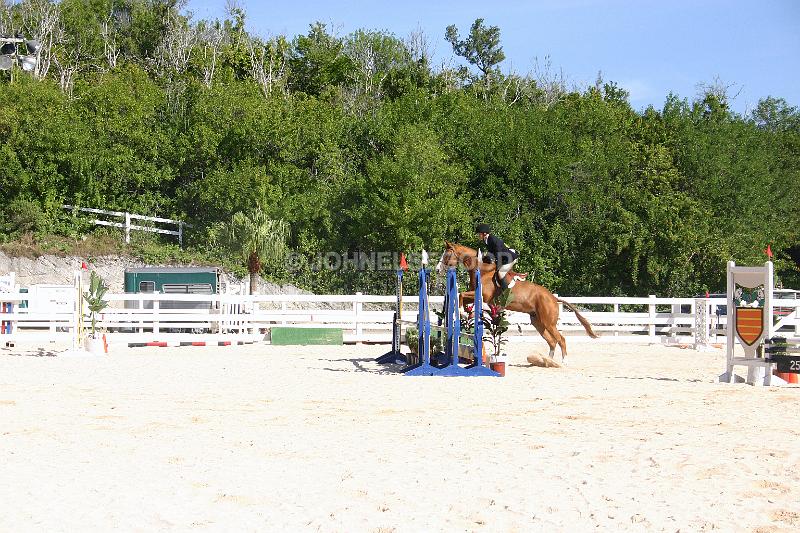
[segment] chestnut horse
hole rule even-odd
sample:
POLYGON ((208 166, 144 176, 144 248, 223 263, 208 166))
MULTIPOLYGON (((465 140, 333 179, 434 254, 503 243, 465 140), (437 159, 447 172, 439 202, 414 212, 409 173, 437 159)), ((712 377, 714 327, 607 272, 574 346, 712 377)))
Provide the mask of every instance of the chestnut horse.
MULTIPOLYGON (((583 317, 574 306, 561 298, 557 298, 547 289, 535 283, 524 281, 518 281, 510 288, 513 297, 506 308, 511 311, 516 311, 528 314, 532 324, 549 345, 550 350, 549 357, 554 358, 556 344, 560 347, 563 363, 567 354, 565 339, 556 327, 559 315, 559 302, 575 314, 589 336, 593 338, 598 337, 588 320, 583 317)), ((440 274, 447 268, 462 264, 470 272, 470 291, 460 293, 459 297, 462 304, 475 299, 475 270, 481 268, 482 295, 484 303, 491 303, 500 292, 493 280, 495 269, 495 264, 479 262, 476 250, 462 245, 446 242, 446 248, 437 266, 440 274)), ((508 276, 514 276, 513 272, 508 276)))

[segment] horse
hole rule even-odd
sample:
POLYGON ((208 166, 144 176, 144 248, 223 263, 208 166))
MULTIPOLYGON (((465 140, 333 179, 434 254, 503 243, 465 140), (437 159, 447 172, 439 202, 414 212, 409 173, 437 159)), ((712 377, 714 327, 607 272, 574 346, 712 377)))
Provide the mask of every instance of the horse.
MULTIPOLYGON (((508 275, 517 280, 510 288, 512 297, 506 309, 528 314, 532 324, 548 344, 550 349, 549 358, 554 359, 556 344, 560 347, 563 363, 567 355, 566 342, 563 336, 556 327, 559 315, 559 302, 575 314, 587 333, 592 338, 599 338, 593 330, 591 323, 570 303, 560 298, 556 298, 548 289, 535 283, 522 280, 523 276, 512 272, 508 275)), ((501 292, 494 282, 495 264, 479 262, 477 250, 454 243, 446 242, 446 247, 436 268, 440 274, 448 268, 461 264, 470 272, 470 290, 459 294, 460 303, 466 306, 468 301, 474 301, 475 293, 475 272, 479 267, 481 271, 482 293, 484 303, 491 303, 501 292)))

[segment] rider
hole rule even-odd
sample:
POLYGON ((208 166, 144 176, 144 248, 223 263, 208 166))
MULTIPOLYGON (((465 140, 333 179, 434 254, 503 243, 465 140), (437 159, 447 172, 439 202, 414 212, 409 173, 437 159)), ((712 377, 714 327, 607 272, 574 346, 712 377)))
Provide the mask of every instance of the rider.
POLYGON ((494 278, 495 283, 503 290, 507 289, 509 285, 506 280, 506 276, 518 259, 520 255, 516 251, 507 247, 501 239, 491 233, 490 225, 483 223, 476 225, 475 230, 479 237, 479 239, 487 245, 487 252, 483 257, 483 261, 487 263, 495 263, 496 267, 494 278))

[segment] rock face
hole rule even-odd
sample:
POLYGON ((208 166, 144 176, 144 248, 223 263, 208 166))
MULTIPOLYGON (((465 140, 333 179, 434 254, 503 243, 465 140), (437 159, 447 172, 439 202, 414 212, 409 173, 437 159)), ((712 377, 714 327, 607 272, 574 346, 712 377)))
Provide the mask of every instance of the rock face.
MULTIPOLYGON (((152 266, 130 258, 111 256, 95 257, 90 259, 78 257, 61 257, 53 255, 43 255, 34 260, 23 257, 10 257, 0 251, 0 276, 13 271, 16 275, 16 283, 22 287, 40 284, 71 285, 73 281, 73 273, 80 270, 82 263, 86 263, 90 271, 96 271, 106 283, 112 293, 124 293, 124 271, 129 268, 152 266)), ((259 287, 260 294, 312 294, 291 285, 280 285, 261 280, 259 287)), ((245 292, 249 289, 249 278, 242 280, 224 271, 225 281, 230 291, 243 285, 245 292)), ((182 265, 156 265, 160 266, 184 266, 182 265)))
POLYGON ((125 257, 100 257, 89 260, 78 257, 62 257, 51 255, 40 256, 35 260, 23 257, 10 257, 0 252, 0 273, 16 272, 16 281, 21 287, 39 284, 72 285, 73 281, 73 273, 80 270, 84 261, 91 270, 96 271, 108 285, 110 292, 124 292, 124 269, 146 266, 142 263, 125 257))

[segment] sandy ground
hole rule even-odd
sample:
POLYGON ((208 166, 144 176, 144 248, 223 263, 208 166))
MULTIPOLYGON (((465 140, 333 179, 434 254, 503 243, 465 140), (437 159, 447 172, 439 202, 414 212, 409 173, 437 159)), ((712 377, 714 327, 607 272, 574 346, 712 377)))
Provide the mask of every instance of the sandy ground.
POLYGON ((720 384, 713 382, 724 366, 722 351, 696 352, 672 347, 573 343, 567 369, 529 368, 525 355, 543 348, 538 344, 510 345, 511 359, 506 378, 409 378, 371 362, 387 346, 295 347, 265 346, 112 349, 112 355, 92 358, 51 357, 52 346, 0 349, 0 531, 182 531, 548 531, 797 531, 800 527, 800 389, 720 384))

